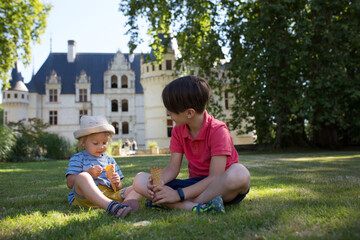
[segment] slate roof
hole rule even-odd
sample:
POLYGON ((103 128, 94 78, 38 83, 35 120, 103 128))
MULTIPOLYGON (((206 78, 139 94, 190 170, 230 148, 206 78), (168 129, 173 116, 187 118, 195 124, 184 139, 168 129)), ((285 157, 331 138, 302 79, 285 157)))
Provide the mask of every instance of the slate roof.
MULTIPOLYGON (((75 94, 75 85, 76 77, 80 76, 80 73, 83 69, 91 79, 91 94, 104 94, 104 78, 103 80, 104 73, 108 68, 116 53, 77 53, 75 60, 72 64, 67 61, 67 53, 50 53, 45 62, 27 85, 29 92, 36 92, 39 94, 45 94, 45 86, 46 78, 50 76, 52 70, 54 70, 61 79, 61 94, 75 94)), ((135 74, 135 93, 143 93, 143 89, 140 83, 140 76, 141 72, 140 65, 141 54, 134 54, 134 59, 130 66, 135 74)), ((128 61, 129 58, 129 54, 123 54, 128 61)))
POLYGON ((21 72, 18 71, 17 63, 15 63, 15 65, 13 69, 12 70, 11 75, 10 86, 11 86, 9 90, 16 90, 18 89, 14 89, 17 83, 20 81, 23 83, 24 80, 22 76, 21 72))

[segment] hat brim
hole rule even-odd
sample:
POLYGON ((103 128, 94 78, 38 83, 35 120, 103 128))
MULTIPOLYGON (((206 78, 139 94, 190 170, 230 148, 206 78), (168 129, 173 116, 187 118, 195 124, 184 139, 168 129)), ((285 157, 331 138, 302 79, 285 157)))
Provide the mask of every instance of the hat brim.
POLYGON ((80 129, 74 132, 74 137, 77 139, 81 137, 82 137, 93 134, 103 132, 109 132, 113 134, 115 134, 115 128, 111 125, 107 124, 109 125, 103 125, 97 126, 92 128, 80 129))

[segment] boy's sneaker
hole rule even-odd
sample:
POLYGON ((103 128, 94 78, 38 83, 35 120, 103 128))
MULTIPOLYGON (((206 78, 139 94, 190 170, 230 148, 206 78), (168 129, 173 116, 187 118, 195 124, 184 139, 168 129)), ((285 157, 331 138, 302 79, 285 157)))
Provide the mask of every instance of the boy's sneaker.
POLYGON ((160 205, 152 204, 154 203, 150 200, 146 199, 145 203, 145 207, 153 209, 165 209, 165 207, 160 205))
POLYGON ((207 203, 201 203, 194 207, 193 207, 192 211, 197 212, 202 212, 219 213, 224 214, 225 212, 225 210, 222 198, 220 197, 222 196, 218 196, 215 198, 207 203))

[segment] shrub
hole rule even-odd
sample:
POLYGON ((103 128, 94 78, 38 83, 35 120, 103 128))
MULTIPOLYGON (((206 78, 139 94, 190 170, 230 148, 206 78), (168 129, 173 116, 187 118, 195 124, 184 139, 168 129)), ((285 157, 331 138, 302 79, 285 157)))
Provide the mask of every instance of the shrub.
POLYGON ((25 136, 21 135, 17 135, 16 138, 16 142, 13 146, 7 159, 7 160, 12 162, 27 161, 39 160, 41 155, 39 146, 33 141, 29 138, 25 136))
POLYGON ((39 136, 39 137, 37 141, 41 150, 41 155, 46 158, 55 159, 67 159, 71 157, 75 152, 75 151, 69 141, 62 137, 57 135, 57 134, 48 133, 44 133, 39 136))
POLYGON ((158 143, 155 141, 148 141, 147 144, 150 149, 155 148, 153 147, 158 147, 158 143))
POLYGON ((0 151, 0 159, 8 159, 12 149, 16 143, 16 136, 12 129, 5 125, 0 125, 0 142, 1 146, 0 151))

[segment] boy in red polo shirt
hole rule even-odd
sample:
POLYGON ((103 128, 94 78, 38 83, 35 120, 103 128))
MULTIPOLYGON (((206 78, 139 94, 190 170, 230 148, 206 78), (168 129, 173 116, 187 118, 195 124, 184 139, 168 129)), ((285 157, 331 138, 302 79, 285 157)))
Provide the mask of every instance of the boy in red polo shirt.
POLYGON ((165 206, 171 208, 176 208, 198 212, 225 213, 224 203, 239 203, 248 193, 250 185, 250 173, 243 165, 238 162, 238 155, 233 143, 230 133, 225 124, 209 115, 205 109, 210 97, 210 88, 206 80, 193 76, 186 76, 170 82, 164 89, 162 93, 162 98, 168 113, 176 124, 172 131, 170 145, 171 157, 169 165, 163 169, 160 186, 153 185, 151 174, 141 172, 135 177, 133 185, 136 191, 147 198, 146 206, 157 207, 165 206), (180 171, 184 153, 188 161, 189 179, 181 180, 176 178, 180 171))

